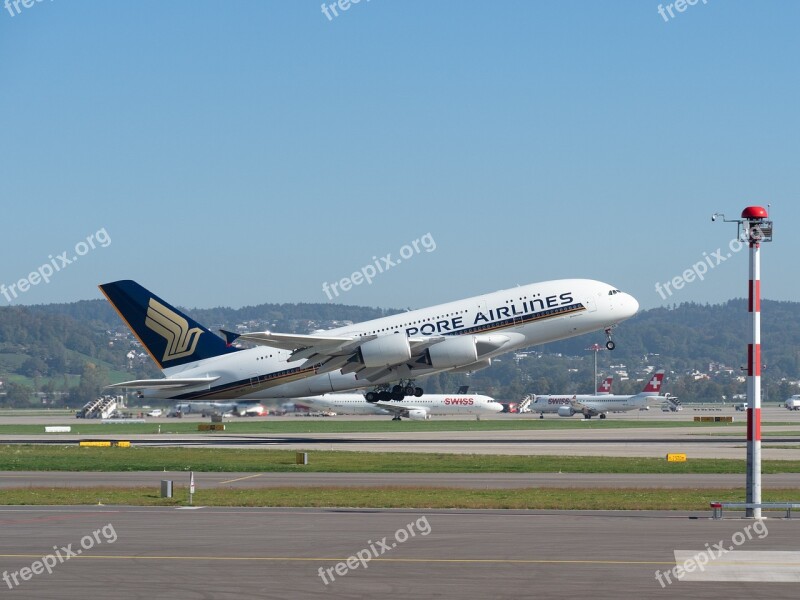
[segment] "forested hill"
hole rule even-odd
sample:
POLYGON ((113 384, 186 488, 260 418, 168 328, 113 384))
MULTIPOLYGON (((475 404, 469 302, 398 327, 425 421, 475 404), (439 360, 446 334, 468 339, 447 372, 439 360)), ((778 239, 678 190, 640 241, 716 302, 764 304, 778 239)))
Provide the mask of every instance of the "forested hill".
MULTIPOLYGON (((750 333, 750 320, 745 299, 737 299, 718 305, 686 303, 670 308, 659 308, 643 311, 630 320, 623 322, 614 332, 617 348, 613 351, 614 358, 624 361, 647 355, 657 354, 676 371, 694 368, 704 370, 709 362, 717 362, 737 368, 746 364, 746 351, 750 333)), ((800 374, 800 303, 764 300, 762 304, 761 320, 762 328, 762 361, 775 375, 797 378, 800 374)), ((601 333, 547 345, 546 350, 571 355, 584 354, 589 340, 604 341, 601 333)))

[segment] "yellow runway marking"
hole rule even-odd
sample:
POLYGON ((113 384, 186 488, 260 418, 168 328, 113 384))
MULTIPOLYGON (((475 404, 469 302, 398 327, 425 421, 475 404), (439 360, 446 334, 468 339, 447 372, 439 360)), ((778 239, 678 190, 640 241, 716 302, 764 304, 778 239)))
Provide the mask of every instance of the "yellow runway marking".
POLYGON ((261 473, 253 475, 240 477, 238 478, 225 481, 219 482, 220 485, 225 484, 231 483, 244 480, 262 476, 264 474, 262 473, 261 473))
MULTIPOLYGON (((430 558, 374 558, 369 562, 410 563, 500 564, 566 564, 601 565, 675 565, 675 561, 576 560, 540 559, 452 559, 430 558)), ((204 556, 164 556, 112 555, 83 555, 70 557, 72 559, 99 560, 129 560, 222 561, 303 562, 342 562, 351 557, 226 557, 204 556)), ((31 554, 0 554, 0 558, 41 558, 41 555, 31 554)))

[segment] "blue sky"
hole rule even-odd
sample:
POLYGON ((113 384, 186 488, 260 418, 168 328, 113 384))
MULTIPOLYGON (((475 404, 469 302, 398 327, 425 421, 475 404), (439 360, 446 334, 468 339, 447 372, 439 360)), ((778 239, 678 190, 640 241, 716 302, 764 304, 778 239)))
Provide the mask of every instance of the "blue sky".
POLYGON ((776 240, 763 251, 764 297, 800 300, 798 192, 800 3, 701 1, 666 22, 651 1, 591 2, 364 0, 329 20, 317 0, 128 2, 43 1, 17 12, 0 7, 0 133, 3 248, 0 283, 8 287, 52 260, 101 230, 111 242, 93 249, 11 300, 17 305, 99 298, 97 283, 133 278, 173 303, 188 307, 239 306, 271 302, 327 302, 321 284, 335 282, 428 234, 437 244, 333 299, 337 302, 386 307, 418 307, 546 279, 581 276, 606 281, 634 294, 645 308, 686 301, 717 302, 746 294, 747 251, 740 252, 665 299, 654 290, 730 241, 736 227, 710 222, 713 211, 736 217, 746 205, 772 203, 776 240))

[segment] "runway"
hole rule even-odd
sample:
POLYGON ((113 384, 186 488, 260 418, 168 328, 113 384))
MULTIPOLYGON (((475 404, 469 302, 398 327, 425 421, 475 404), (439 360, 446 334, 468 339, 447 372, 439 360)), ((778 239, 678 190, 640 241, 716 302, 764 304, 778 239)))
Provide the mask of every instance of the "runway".
MULTIPOLYGON (((715 489, 744 488, 745 474, 614 474, 590 473, 320 473, 196 472, 195 483, 200 488, 340 487, 386 487, 390 486, 439 487, 474 489, 506 489, 543 487, 554 488, 646 488, 681 489, 715 489)), ((0 472, 0 489, 38 487, 56 488, 81 487, 151 487, 155 490, 159 489, 161 480, 172 480, 176 486, 188 486, 189 472, 85 472, 33 471, 29 472, 0 472)), ((762 477, 764 486, 771 489, 783 489, 800 488, 800 473, 768 474, 762 477)))
MULTIPOLYGON (((748 522, 744 520, 710 521, 705 513, 697 515, 639 512, 486 511, 263 509, 193 509, 82 507, 34 508, 1 508, 0 570, 17 575, 17 585, 0 583, 13 589, 14 597, 39 600, 72 598, 200 600, 212 598, 217 600, 307 598, 599 598, 796 598, 795 583, 699 583, 676 580, 662 587, 654 573, 675 567, 675 549, 701 550, 719 541, 729 544, 748 522), (69 549, 76 555, 46 571, 20 579, 21 572, 55 548, 69 549), (361 552, 366 561, 351 569, 345 561, 361 552)), ((800 521, 770 519, 767 534, 747 540, 740 548, 752 551, 795 551, 800 521)))

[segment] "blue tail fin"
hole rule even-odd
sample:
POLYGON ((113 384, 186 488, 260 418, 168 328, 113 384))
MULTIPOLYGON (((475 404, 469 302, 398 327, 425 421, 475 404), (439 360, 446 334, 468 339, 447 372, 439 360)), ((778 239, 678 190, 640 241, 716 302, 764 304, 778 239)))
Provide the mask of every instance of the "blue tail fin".
POLYGON ((216 335, 134 281, 124 280, 98 286, 100 290, 141 343, 145 346, 153 360, 161 369, 165 369, 237 351, 216 335))

